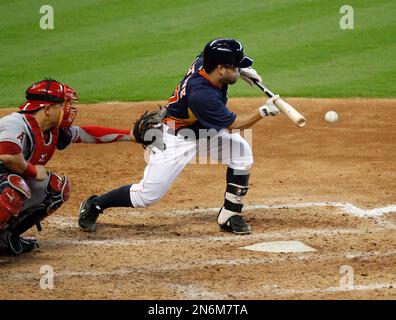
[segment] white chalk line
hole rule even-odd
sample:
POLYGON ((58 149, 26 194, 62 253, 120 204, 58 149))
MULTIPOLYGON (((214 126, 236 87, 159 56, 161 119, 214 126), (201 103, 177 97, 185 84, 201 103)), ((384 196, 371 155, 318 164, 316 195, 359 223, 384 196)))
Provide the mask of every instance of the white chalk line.
POLYGON ((49 224, 62 229, 70 229, 70 228, 74 229, 78 228, 77 222, 77 218, 75 218, 63 216, 51 215, 53 216, 50 216, 46 219, 44 221, 49 223, 49 224))
MULTIPOLYGON (((86 278, 95 277, 128 276, 134 274, 147 274, 172 272, 172 273, 194 269, 200 269, 208 267, 221 266, 241 266, 264 265, 286 262, 302 262, 309 261, 310 263, 319 262, 331 261, 335 259, 345 259, 349 260, 353 259, 364 260, 368 260, 374 258, 384 258, 396 256, 396 250, 384 253, 379 251, 365 252, 348 252, 331 253, 324 256, 315 256, 315 253, 310 253, 302 254, 297 256, 293 255, 284 255, 283 257, 253 258, 229 259, 215 259, 195 261, 181 262, 161 264, 161 267, 152 267, 142 266, 131 268, 112 270, 114 271, 56 271, 57 267, 54 267, 55 270, 54 277, 79 277, 86 278)), ((22 280, 37 279, 41 276, 27 271, 21 272, 0 274, 0 279, 5 280, 22 280)))
MULTIPOLYGON (((250 211, 258 209, 284 209, 318 207, 339 207, 343 211, 350 214, 360 217, 375 217, 383 215, 388 213, 392 213, 396 212, 396 205, 390 205, 385 207, 381 207, 368 210, 364 210, 357 207, 350 203, 338 202, 308 202, 306 203, 298 203, 276 204, 257 204, 245 205, 244 208, 245 211, 250 211)), ((203 208, 199 209, 177 210, 170 212, 161 212, 157 214, 162 215, 170 215, 174 216, 183 215, 188 215, 196 213, 217 212, 221 209, 219 208, 203 208)), ((138 215, 140 215, 144 212, 142 211, 135 213, 138 215)), ((128 215, 134 214, 134 212, 129 212, 128 215)))
MULTIPOLYGON (((339 208, 344 212, 359 217, 367 218, 372 217, 380 217, 387 213, 396 213, 396 205, 392 205, 366 210, 361 209, 349 203, 335 202, 310 202, 306 203, 273 204, 265 204, 247 205, 244 207, 244 211, 250 211, 260 209, 291 209, 298 208, 321 207, 335 207, 339 208)), ((161 216, 169 216, 173 217, 213 212, 218 212, 220 208, 199 208, 201 209, 178 210, 163 212, 136 211, 121 213, 124 215, 136 217, 141 217, 148 214, 161 216)), ((77 217, 72 217, 58 216, 50 216, 47 220, 48 222, 56 227, 67 229, 68 228, 77 228, 77 217)), ((386 222, 387 226, 396 228, 396 225, 391 222, 386 222)))
POLYGON ((274 292, 270 292, 271 294, 282 295, 288 295, 308 293, 321 293, 342 292, 365 291, 371 290, 382 289, 391 289, 396 288, 396 282, 394 283, 374 283, 362 285, 356 285, 350 288, 344 287, 331 287, 323 288, 301 289, 289 289, 277 290, 274 292))
POLYGON ((211 300, 220 300, 229 298, 229 295, 223 293, 211 291, 205 289, 194 285, 188 284, 190 285, 182 285, 170 283, 168 287, 176 293, 182 295, 185 299, 198 300, 206 299, 211 300))
MULTIPOLYGON (((52 241, 45 241, 52 245, 67 244, 96 245, 100 246, 107 245, 137 245, 174 242, 191 242, 212 241, 216 242, 261 239, 273 239, 279 237, 297 236, 299 234, 303 236, 334 235, 349 233, 358 234, 368 232, 363 230, 340 228, 338 229, 317 230, 311 229, 300 229, 296 231, 259 234, 241 237, 234 236, 198 238, 173 238, 140 240, 130 239, 113 240, 109 239, 101 240, 88 240, 68 239, 52 241)), ((301 256, 292 258, 270 258, 254 260, 248 259, 236 259, 230 260, 218 259, 183 265, 179 264, 172 266, 157 268, 144 268, 124 269, 112 271, 90 271, 56 272, 55 276, 68 277, 94 277, 125 276, 138 273, 175 271, 221 265, 240 265, 261 264, 294 260, 302 261, 307 260, 312 260, 312 256, 301 256)), ((348 203, 327 202, 305 203, 273 205, 247 205, 245 210, 266 209, 281 209, 315 207, 323 207, 327 206, 338 207, 343 211, 359 217, 378 217, 388 213, 396 212, 396 206, 392 205, 385 207, 368 210, 363 210, 348 203)), ((356 286, 352 289, 348 289, 336 287, 303 289, 281 289, 271 290, 270 294, 285 295, 306 293, 335 292, 361 290, 383 289, 396 286, 393 284, 378 283, 374 284, 356 286)), ((197 298, 197 293, 199 297, 214 298, 229 297, 229 294, 236 296, 242 296, 266 293, 262 290, 251 292, 233 292, 226 295, 221 293, 198 290, 191 287, 188 292, 187 296, 197 298)), ((129 213, 129 215, 155 214, 173 216, 212 212, 217 212, 220 208, 204 208, 198 209, 160 213, 142 211, 129 213)), ((49 222, 63 228, 76 228, 77 218, 58 216, 50 216, 49 222)), ((393 256, 396 252, 380 253, 347 253, 342 257, 348 259, 368 259, 372 257, 382 257, 393 256)), ((9 274, 4 278, 0 274, 0 278, 11 279, 38 279, 37 274, 21 273, 9 274)), ((385 221, 381 221, 381 225, 390 228, 395 228, 395 224, 385 221)), ((313 260, 318 261, 332 260, 334 255, 313 260)), ((381 229, 375 230, 371 229, 368 231, 384 231, 381 229)))
POLYGON ((388 220, 382 219, 378 219, 376 220, 378 225, 386 229, 396 229, 396 225, 395 223, 388 220))
POLYGON ((74 238, 66 239, 40 240, 43 245, 50 246, 76 245, 87 246, 98 246, 102 247, 115 246, 138 246, 158 244, 168 244, 172 243, 179 244, 188 244, 233 242, 250 243, 257 240, 281 240, 293 238, 294 239, 304 239, 319 236, 335 236, 345 234, 354 234, 352 235, 366 234, 369 230, 371 233, 384 232, 384 228, 378 227, 380 228, 361 229, 349 228, 332 228, 322 229, 302 228, 286 231, 282 231, 259 233, 254 233, 247 235, 214 236, 188 237, 178 236, 180 237, 156 237, 152 239, 142 239, 126 238, 91 240, 74 238))
MULTIPOLYGON (((122 246, 147 245, 166 243, 176 243, 185 242, 189 243, 210 242, 260 240, 264 240, 269 239, 274 240, 295 237, 293 238, 316 236, 332 236, 342 234, 361 234, 367 231, 363 229, 355 229, 340 228, 336 229, 302 229, 280 232, 253 233, 252 235, 240 237, 234 235, 230 236, 204 237, 206 238, 196 237, 159 238, 151 239, 119 239, 89 240, 72 239, 48 240, 43 242, 53 246, 68 245, 114 246, 118 245, 122 246)), ((282 209, 297 208, 320 207, 338 207, 343 211, 356 216, 365 217, 380 217, 384 214, 396 211, 396 205, 367 210, 363 210, 349 203, 333 202, 310 202, 306 203, 298 203, 263 205, 247 205, 245 211, 260 209, 282 209)), ((49 223, 62 229, 77 229, 77 218, 61 216, 51 216, 48 220, 49 223)), ((160 216, 168 215, 169 216, 187 215, 211 212, 217 212, 220 208, 200 208, 202 209, 178 210, 172 212, 154 213, 160 216)), ((379 227, 390 229, 396 229, 396 225, 392 222, 381 219, 376 219, 379 227)), ((142 211, 140 212, 131 212, 127 215, 142 215, 147 212, 142 211)), ((370 229, 370 232, 383 231, 380 229, 370 229)))
POLYGON ((182 295, 187 299, 230 299, 230 297, 251 297, 265 295, 269 296, 274 295, 281 296, 306 294, 315 293, 333 293, 362 291, 366 291, 384 289, 391 289, 396 288, 396 283, 389 282, 391 283, 375 283, 360 285, 355 285, 351 287, 331 287, 319 288, 297 289, 283 289, 276 286, 271 287, 265 284, 262 289, 243 291, 228 291, 226 292, 210 291, 204 288, 192 285, 188 285, 170 284, 170 288, 182 295))
MULTIPOLYGON (((396 205, 391 205, 384 207, 375 208, 368 210, 364 210, 357 207, 350 203, 344 202, 308 202, 306 203, 298 203, 276 204, 260 204, 244 205, 244 211, 249 211, 259 209, 284 209, 318 207, 338 207, 343 211, 352 215, 360 217, 376 217, 381 216, 388 213, 396 213, 396 205)), ((175 210, 171 212, 163 212, 155 213, 153 214, 164 215, 173 216, 188 215, 200 213, 214 212, 218 212, 221 208, 199 208, 201 209, 179 210, 175 210)), ((128 215, 138 216, 142 214, 143 210, 138 212, 131 212, 125 213, 128 215)))

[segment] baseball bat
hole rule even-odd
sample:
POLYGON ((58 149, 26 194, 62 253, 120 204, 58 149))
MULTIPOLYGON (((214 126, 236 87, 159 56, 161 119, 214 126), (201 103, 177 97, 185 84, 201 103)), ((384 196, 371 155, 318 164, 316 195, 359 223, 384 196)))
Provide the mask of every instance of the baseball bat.
MULTIPOLYGON (((277 98, 279 99, 274 100, 274 103, 279 110, 283 113, 293 122, 299 127, 303 127, 306 123, 306 119, 292 106, 284 100, 281 98, 277 98)), ((257 81, 254 81, 257 86, 270 98, 271 98, 276 95, 272 92, 261 83, 257 81)))

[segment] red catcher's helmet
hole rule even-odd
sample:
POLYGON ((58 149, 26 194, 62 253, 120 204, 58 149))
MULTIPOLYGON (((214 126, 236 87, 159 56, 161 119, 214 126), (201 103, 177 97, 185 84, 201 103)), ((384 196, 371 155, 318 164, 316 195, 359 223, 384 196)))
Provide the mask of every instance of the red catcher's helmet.
POLYGON ((72 105, 74 101, 78 101, 78 96, 75 90, 67 85, 50 78, 32 84, 26 91, 26 102, 18 108, 23 112, 31 112, 42 108, 46 106, 50 106, 58 104, 63 104, 63 112, 59 121, 59 127, 68 127, 72 124, 78 109, 72 105))

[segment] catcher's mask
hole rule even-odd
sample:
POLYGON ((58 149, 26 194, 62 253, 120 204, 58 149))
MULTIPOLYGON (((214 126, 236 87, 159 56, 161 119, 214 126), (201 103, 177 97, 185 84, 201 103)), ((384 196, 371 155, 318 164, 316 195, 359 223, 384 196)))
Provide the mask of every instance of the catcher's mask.
POLYGON ((59 120, 58 127, 70 127, 77 113, 77 108, 73 104, 74 101, 78 101, 78 96, 75 90, 69 86, 51 78, 47 78, 35 83, 26 90, 26 102, 18 108, 19 110, 26 113, 38 110, 46 106, 50 106, 60 104, 62 104, 62 112, 59 120))

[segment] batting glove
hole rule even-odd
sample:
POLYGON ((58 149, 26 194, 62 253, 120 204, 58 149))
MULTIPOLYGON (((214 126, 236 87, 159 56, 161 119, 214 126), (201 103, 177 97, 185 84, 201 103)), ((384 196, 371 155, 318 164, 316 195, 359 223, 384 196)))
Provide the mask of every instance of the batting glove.
POLYGON ((261 77, 257 72, 256 70, 251 67, 246 67, 248 68, 240 68, 239 72, 242 79, 247 82, 250 86, 253 86, 255 82, 255 81, 262 82, 262 78, 261 77))
POLYGON ((273 102, 274 101, 279 98, 279 95, 274 95, 272 98, 268 99, 264 105, 260 107, 259 108, 260 115, 263 117, 270 116, 268 115, 274 116, 278 115, 280 112, 279 110, 273 102))

